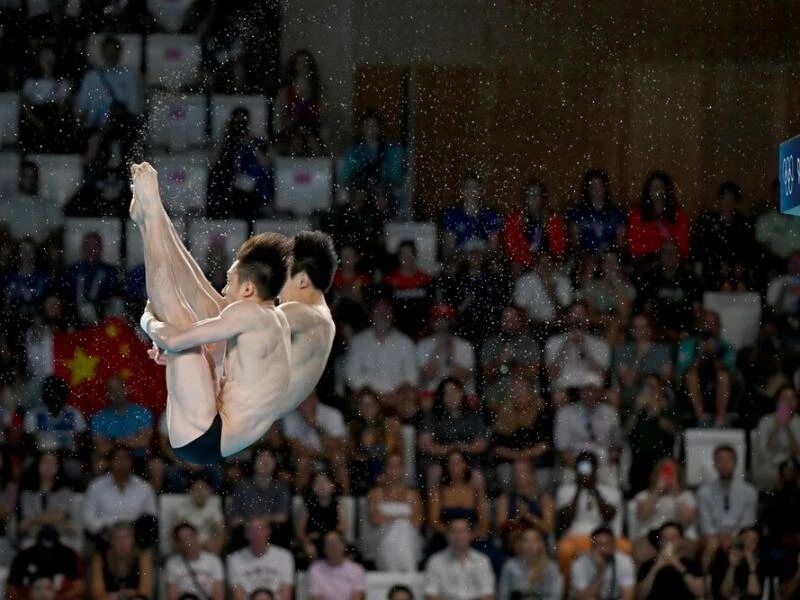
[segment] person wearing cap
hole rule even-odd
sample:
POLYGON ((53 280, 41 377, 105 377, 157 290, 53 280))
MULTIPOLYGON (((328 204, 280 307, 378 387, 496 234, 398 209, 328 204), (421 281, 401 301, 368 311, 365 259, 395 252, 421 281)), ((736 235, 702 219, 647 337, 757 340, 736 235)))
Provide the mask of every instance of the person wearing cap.
POLYGON ((422 392, 434 393, 440 382, 449 377, 460 379, 468 393, 474 393, 475 349, 467 340, 453 335, 451 330, 455 315, 454 307, 446 304, 436 304, 431 311, 431 335, 419 341, 416 346, 417 362, 419 369, 419 387, 422 392))
POLYGON ((670 520, 657 529, 650 532, 649 537, 652 545, 658 549, 658 555, 642 564, 638 573, 637 595, 642 600, 670 600, 674 598, 696 598, 705 596, 705 583, 699 563, 695 560, 681 556, 680 548, 684 545, 683 528, 679 523, 670 520))

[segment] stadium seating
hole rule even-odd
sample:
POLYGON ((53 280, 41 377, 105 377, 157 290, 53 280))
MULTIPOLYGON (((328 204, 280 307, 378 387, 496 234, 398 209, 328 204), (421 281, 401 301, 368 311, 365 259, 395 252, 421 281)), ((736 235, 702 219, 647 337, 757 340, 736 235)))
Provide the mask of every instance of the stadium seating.
POLYGON ((741 429, 687 429, 684 433, 685 457, 686 471, 685 478, 687 486, 692 487, 698 486, 717 477, 713 465, 713 452, 717 446, 725 444, 734 448, 738 458, 736 466, 735 476, 743 478, 745 474, 747 451, 745 435, 745 431, 741 429))
POLYGON ((40 195, 55 201, 62 206, 79 190, 83 180, 83 164, 82 157, 77 154, 30 154, 27 158, 37 164, 39 168, 40 195))
MULTIPOLYGON (((112 34, 121 42, 121 48, 120 65, 127 67, 137 72, 141 72, 142 66, 142 36, 138 34, 123 33, 121 34, 112 34)), ((94 33, 89 36, 87 43, 87 52, 90 65, 94 67, 102 66, 103 62, 102 57, 102 42, 108 34, 104 33, 94 33)))
POLYGON ((290 158, 282 157, 275 160, 275 206, 278 210, 290 212, 295 215, 308 215, 314 211, 328 209, 331 203, 333 184, 333 165, 331 159, 325 158, 290 158))
POLYGON ((0 152, 0 197, 6 196, 15 192, 18 184, 19 174, 20 155, 14 152, 0 152))
POLYGON ((193 219, 188 222, 187 229, 188 248, 202 268, 204 264, 210 243, 216 236, 225 240, 225 247, 229 255, 231 264, 240 246, 248 238, 248 223, 244 221, 230 220, 221 221, 204 219, 193 219))
POLYGON ((205 146, 208 140, 207 131, 207 101, 205 96, 201 94, 180 94, 157 91, 150 94, 148 105, 149 109, 148 140, 151 146, 174 151, 197 147, 205 146))
POLYGON ((250 132, 255 138, 267 139, 267 129, 268 101, 266 97, 261 95, 213 95, 210 102, 211 120, 211 137, 215 143, 219 140, 233 110, 238 107, 242 106, 248 109, 249 115, 250 132))
POLYGON ((149 12, 160 26, 169 33, 177 33, 181 28, 187 13, 194 0, 147 0, 147 7, 149 12))
POLYGON ((413 240, 416 244, 417 249, 418 263, 421 268, 431 274, 438 273, 440 266, 437 260, 437 228, 435 224, 430 222, 389 222, 385 228, 387 250, 392 253, 396 252, 401 242, 408 239, 413 240))
POLYGON ((66 265, 82 260, 82 243, 84 235, 91 232, 97 232, 102 236, 103 242, 102 259, 110 264, 120 266, 120 249, 122 226, 121 220, 116 218, 66 218, 64 229, 64 256, 66 265))
MULTIPOLYGON (((365 600, 386 600, 390 589, 396 585, 401 584, 410 588, 414 598, 420 599, 424 597, 424 575, 419 573, 366 572, 366 583, 365 600)), ((299 572, 296 579, 295 594, 295 600, 310 600, 308 572, 299 572)))
POLYGON ((254 234, 269 232, 274 232, 282 234, 288 237, 292 237, 298 232, 311 229, 311 225, 309 221, 302 219, 296 220, 258 220, 254 222, 254 234))
MULTIPOLYGON (((343 496, 339 498, 344 508, 347 522, 347 526, 344 533, 347 540, 352 541, 356 541, 357 504, 355 498, 351 496, 343 496)), ((292 499, 292 515, 295 523, 299 516, 305 513, 305 507, 301 496, 295 495, 292 499)))
POLYGON ((178 155, 157 155, 152 160, 153 165, 159 173, 159 184, 161 197, 168 214, 174 217, 179 217, 189 214, 203 214, 205 210, 208 175, 207 159, 192 154, 178 155))
POLYGON ((703 305, 705 309, 717 312, 720 316, 721 334, 724 339, 732 344, 737 351, 754 343, 757 338, 760 324, 761 310, 761 296, 756 292, 706 292, 703 297, 703 305))
POLYGON ((20 95, 16 92, 2 92, 0 95, 0 147, 5 147, 13 145, 17 143, 19 130, 20 103, 20 95))
MULTIPOLYGON (((167 556, 173 552, 172 543, 172 529, 176 523, 176 511, 190 498, 190 494, 162 494, 158 495, 159 509, 159 550, 162 556, 167 556)), ((219 506, 220 511, 222 511, 222 500, 220 496, 211 496, 209 501, 219 506)))
POLYGON ((196 82, 200 65, 201 51, 199 42, 195 36, 189 35, 167 34, 152 34, 147 37, 146 44, 146 71, 145 82, 148 86, 162 88, 175 91, 185 88, 196 82))

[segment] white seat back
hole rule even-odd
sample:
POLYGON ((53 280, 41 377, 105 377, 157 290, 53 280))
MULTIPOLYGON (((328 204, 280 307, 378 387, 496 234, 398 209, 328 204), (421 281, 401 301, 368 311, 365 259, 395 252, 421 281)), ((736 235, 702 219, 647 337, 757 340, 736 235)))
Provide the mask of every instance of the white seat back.
POLYGON ((63 206, 80 188, 83 182, 83 166, 82 157, 77 154, 31 154, 27 158, 39 166, 40 195, 55 201, 58 205, 63 206))
POLYGON ((760 295, 756 292, 705 292, 703 299, 703 304, 705 309, 717 312, 720 316, 721 336, 739 350, 755 343, 758 335, 762 307, 760 295))
POLYGON ((2 92, 0 95, 0 147, 16 144, 18 137, 19 122, 20 112, 20 95, 16 92, 2 92))
POLYGON ((192 84, 197 80, 201 56, 201 48, 198 40, 194 35, 170 34, 152 34, 147 37, 146 48, 147 65, 145 81, 148 86, 159 87, 169 90, 180 90, 192 84))
POLYGON ((182 94, 157 91, 151 94, 149 98, 149 114, 148 137, 150 145, 175 150, 204 146, 207 142, 207 100, 202 94, 182 94))
POLYGON ((254 222, 254 234, 273 232, 278 233, 290 237, 302 231, 310 230, 311 226, 310 221, 303 219, 295 220, 258 220, 254 222))
POLYGON ((82 260, 82 245, 84 236, 92 231, 101 234, 103 244, 102 251, 102 260, 116 266, 120 266, 120 245, 122 226, 121 221, 116 218, 66 218, 64 225, 64 247, 65 261, 66 265, 82 260))
POLYGON ((215 143, 219 140, 225 127, 229 120, 233 110, 241 106, 249 110, 249 131, 256 138, 263 139, 267 137, 267 100, 265 96, 259 95, 213 95, 210 102, 211 122, 211 137, 215 143))
POLYGON ((687 429, 684 433, 684 440, 686 456, 686 485, 692 487, 698 486, 717 477, 713 465, 713 455, 715 448, 721 445, 729 445, 735 450, 738 458, 735 470, 735 476, 743 478, 745 474, 746 452, 746 446, 745 433, 743 429, 687 429))
POLYGON ((125 33, 119 34, 94 33, 89 36, 87 44, 87 51, 89 63, 93 67, 98 67, 103 65, 102 51, 102 42, 109 35, 111 35, 119 40, 121 46, 120 65, 127 67, 139 73, 142 67, 142 50, 143 40, 140 34, 125 33))
POLYGON ((418 263, 421 269, 433 274, 438 273, 439 265, 437 261, 437 228, 434 223, 424 222, 390 222, 385 225, 385 236, 387 250, 391 253, 396 253, 401 242, 405 240, 413 240, 416 245, 418 263))
POLYGON ((170 33, 176 33, 181 29, 186 15, 194 0, 147 0, 147 7, 149 12, 160 26, 166 31, 170 33))
POLYGON ((162 155, 153 158, 153 164, 159 174, 159 182, 161 197, 168 214, 179 217, 188 214, 203 214, 205 210, 208 175, 208 165, 205 159, 198 159, 191 155, 162 155))
POLYGON ((325 158, 296 158, 280 157, 275 160, 275 207, 280 210, 289 211, 296 215, 306 215, 317 210, 327 210, 331 204, 333 180, 333 164, 331 159, 325 158))

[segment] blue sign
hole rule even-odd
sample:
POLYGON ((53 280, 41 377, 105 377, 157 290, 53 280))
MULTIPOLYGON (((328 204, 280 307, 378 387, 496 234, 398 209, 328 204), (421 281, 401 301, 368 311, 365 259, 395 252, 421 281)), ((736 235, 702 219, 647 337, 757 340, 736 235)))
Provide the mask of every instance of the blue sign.
POLYGON ((781 213, 797 216, 800 216, 800 134, 780 144, 779 153, 780 206, 781 213))

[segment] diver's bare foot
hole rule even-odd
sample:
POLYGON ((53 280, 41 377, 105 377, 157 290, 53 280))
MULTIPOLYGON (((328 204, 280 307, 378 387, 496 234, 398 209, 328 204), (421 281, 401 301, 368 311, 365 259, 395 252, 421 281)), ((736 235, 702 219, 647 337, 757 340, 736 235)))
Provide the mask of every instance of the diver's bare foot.
POLYGON ((131 168, 133 184, 133 191, 136 207, 137 214, 143 216, 162 210, 159 193, 157 176, 157 172, 148 162, 144 162, 137 165, 135 163, 131 168))

